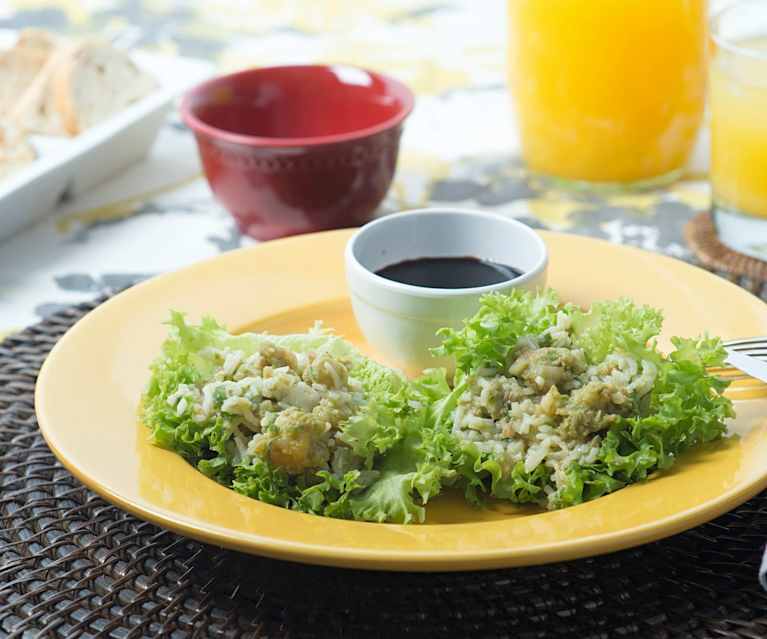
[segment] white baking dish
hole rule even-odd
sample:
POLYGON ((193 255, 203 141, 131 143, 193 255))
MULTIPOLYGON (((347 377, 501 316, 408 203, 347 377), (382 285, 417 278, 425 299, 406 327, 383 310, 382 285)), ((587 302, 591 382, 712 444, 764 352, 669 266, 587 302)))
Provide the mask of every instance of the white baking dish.
MULTIPOLYGON (((59 202, 75 196, 114 175, 146 155, 174 102, 174 97, 212 74, 212 64, 198 60, 143 53, 136 53, 132 56, 136 64, 156 78, 159 86, 154 92, 105 121, 74 137, 32 136, 31 141, 38 153, 38 159, 22 169, 0 179, 0 242, 52 212, 59 202)), ((0 30, 0 49, 11 46, 16 36, 14 32, 0 30)))

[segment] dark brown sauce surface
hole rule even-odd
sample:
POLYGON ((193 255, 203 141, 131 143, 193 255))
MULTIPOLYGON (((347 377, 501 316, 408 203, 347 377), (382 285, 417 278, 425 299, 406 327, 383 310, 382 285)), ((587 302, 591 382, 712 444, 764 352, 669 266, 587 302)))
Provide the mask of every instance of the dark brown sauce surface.
POLYGON ((423 287, 448 289, 480 287, 505 282, 520 276, 522 272, 510 266, 469 256, 465 257, 427 257, 404 261, 386 266, 376 271, 377 275, 396 282, 423 287))

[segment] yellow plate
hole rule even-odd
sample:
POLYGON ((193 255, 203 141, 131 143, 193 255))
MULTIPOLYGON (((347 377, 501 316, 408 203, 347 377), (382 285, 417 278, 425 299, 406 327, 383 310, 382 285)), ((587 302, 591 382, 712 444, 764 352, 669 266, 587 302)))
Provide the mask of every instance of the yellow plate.
MULTIPOLYGON (((40 372, 35 402, 41 430, 55 454, 77 478, 108 500, 142 518, 206 542, 266 556, 318 564, 389 570, 460 570, 535 564, 604 553, 665 537, 701 523, 731 509, 767 486, 767 401, 738 402, 736 428, 744 435, 704 448, 684 458, 670 472, 586 504, 553 513, 498 504, 483 510, 470 508, 456 495, 444 495, 428 506, 427 524, 406 526, 335 520, 288 511, 241 496, 209 480, 173 453, 148 445, 146 429, 136 422, 137 402, 148 377, 148 364, 156 355, 167 330, 162 324, 171 308, 186 311, 193 320, 209 312, 234 330, 263 330, 279 333, 303 331, 319 318, 365 349, 346 296, 342 251, 351 231, 337 231, 272 242, 231 253, 152 280, 120 294, 82 319, 56 345, 40 372)), ((545 233, 551 257, 550 283, 567 300, 581 304, 624 295, 665 310, 665 335, 695 335, 706 330, 726 338, 767 334, 767 306, 740 288, 681 261, 581 237, 545 233)))

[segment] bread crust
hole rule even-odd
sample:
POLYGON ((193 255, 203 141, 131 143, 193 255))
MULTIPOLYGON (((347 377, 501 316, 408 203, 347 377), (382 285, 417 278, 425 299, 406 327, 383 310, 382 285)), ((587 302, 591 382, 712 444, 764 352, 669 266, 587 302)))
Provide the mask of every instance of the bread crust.
POLYGON ((58 110, 53 100, 51 85, 69 45, 62 45, 54 54, 49 57, 45 65, 39 72, 30 85, 9 113, 8 120, 12 125, 29 132, 48 135, 61 135, 65 133, 58 110))
POLYGON ((78 57, 82 55, 84 48, 89 43, 81 43, 66 50, 58 62, 51 79, 51 100, 54 107, 59 116, 62 127, 67 134, 72 136, 76 135, 81 131, 78 120, 76 108, 73 97, 73 89, 72 79, 77 63, 78 57))
POLYGON ((48 54, 34 48, 14 48, 0 55, 0 73, 5 73, 5 77, 0 94, 0 115, 5 115, 11 110, 18 99, 19 94, 31 83, 45 64, 48 54))

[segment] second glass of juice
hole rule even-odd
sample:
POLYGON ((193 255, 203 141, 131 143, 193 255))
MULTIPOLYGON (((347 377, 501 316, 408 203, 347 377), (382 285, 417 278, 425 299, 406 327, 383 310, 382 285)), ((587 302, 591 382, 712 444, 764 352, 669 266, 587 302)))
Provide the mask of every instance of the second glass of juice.
POLYGON ((706 86, 707 0, 508 0, 510 23, 509 59, 510 87, 515 102, 524 158, 531 172, 577 184, 640 187, 668 183, 680 175, 695 144, 704 108, 706 86))
POLYGON ((710 67, 711 140, 711 179, 713 195, 713 213, 720 239, 723 243, 736 251, 767 261, 767 2, 763 0, 740 0, 731 3, 712 20, 714 49, 710 67))

